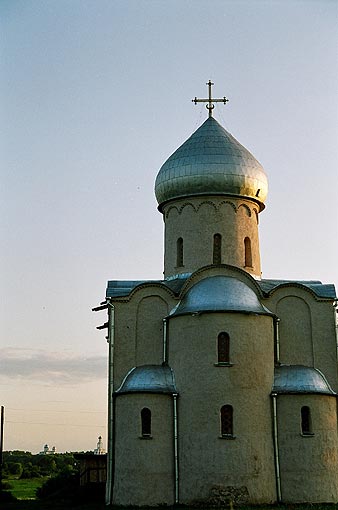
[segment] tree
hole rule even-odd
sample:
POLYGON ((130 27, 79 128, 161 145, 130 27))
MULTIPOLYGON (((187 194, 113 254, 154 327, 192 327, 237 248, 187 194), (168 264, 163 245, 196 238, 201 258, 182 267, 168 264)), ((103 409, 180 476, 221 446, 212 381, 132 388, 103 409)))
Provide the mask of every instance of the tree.
POLYGON ((21 462, 8 462, 6 465, 6 467, 8 474, 20 477, 23 471, 23 467, 21 462))

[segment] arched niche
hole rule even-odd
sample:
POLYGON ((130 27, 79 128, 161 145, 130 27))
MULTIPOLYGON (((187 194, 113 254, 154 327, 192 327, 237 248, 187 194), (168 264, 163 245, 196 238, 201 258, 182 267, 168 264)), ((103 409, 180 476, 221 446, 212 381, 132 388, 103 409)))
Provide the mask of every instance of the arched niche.
POLYGON ((287 296, 279 300, 277 304, 276 311, 277 315, 280 319, 279 333, 280 345, 280 362, 287 364, 297 364, 309 366, 313 366, 313 350, 312 333, 310 309, 307 303, 301 298, 294 296, 287 296))

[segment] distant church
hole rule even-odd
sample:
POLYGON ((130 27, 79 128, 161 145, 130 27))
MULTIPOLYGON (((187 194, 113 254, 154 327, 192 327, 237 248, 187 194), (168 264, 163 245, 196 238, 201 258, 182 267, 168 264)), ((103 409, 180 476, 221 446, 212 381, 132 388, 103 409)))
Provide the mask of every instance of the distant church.
POLYGON ((266 175, 260 163, 212 117, 213 103, 227 99, 212 99, 209 81, 209 99, 194 99, 207 102, 209 117, 164 163, 156 177, 155 192, 165 227, 164 280, 154 281, 108 281, 105 301, 94 310, 108 309, 108 322, 98 329, 108 328, 109 358, 109 415, 107 503, 119 505, 219 505, 230 502, 258 504, 276 502, 338 502, 337 369, 336 299, 334 286, 315 281, 262 280, 258 231, 259 215, 264 208, 268 185, 266 175))

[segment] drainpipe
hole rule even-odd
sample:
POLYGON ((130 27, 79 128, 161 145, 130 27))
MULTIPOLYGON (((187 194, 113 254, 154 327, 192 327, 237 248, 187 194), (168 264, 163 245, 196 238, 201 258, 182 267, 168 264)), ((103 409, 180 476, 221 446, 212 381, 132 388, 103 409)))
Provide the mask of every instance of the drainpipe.
POLYGON ((275 342, 276 354, 275 352, 276 358, 275 363, 278 364, 280 364, 280 346, 279 331, 279 327, 280 319, 278 318, 276 318, 274 322, 275 326, 275 342))
POLYGON ((109 347, 108 362, 108 444, 107 467, 106 500, 106 505, 112 505, 113 483, 114 448, 113 435, 114 409, 113 394, 114 389, 113 387, 114 365, 114 344, 115 322, 115 307, 107 298, 108 310, 108 343, 109 347))
POLYGON ((169 319, 165 318, 163 320, 163 364, 166 364, 168 360, 167 359, 167 334, 168 324, 168 320, 169 319))
POLYGON ((177 400, 178 394, 173 394, 173 414, 174 436, 174 477, 175 499, 175 504, 179 504, 179 475, 178 452, 178 425, 177 404, 177 400))
POLYGON ((280 471, 279 458, 278 433, 277 410, 277 394, 272 392, 273 414, 273 433, 275 461, 276 484, 277 492, 277 502, 280 503, 282 502, 281 487, 280 471))

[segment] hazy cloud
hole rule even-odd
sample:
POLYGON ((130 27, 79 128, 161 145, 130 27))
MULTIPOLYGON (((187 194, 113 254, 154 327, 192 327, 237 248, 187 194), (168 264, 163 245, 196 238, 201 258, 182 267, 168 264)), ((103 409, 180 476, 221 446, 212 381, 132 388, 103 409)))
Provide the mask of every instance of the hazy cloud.
POLYGON ((0 378, 5 378, 51 382, 60 384, 88 382, 107 378, 107 358, 100 356, 81 356, 66 352, 55 352, 39 349, 25 349, 8 347, 0 349, 0 378))

